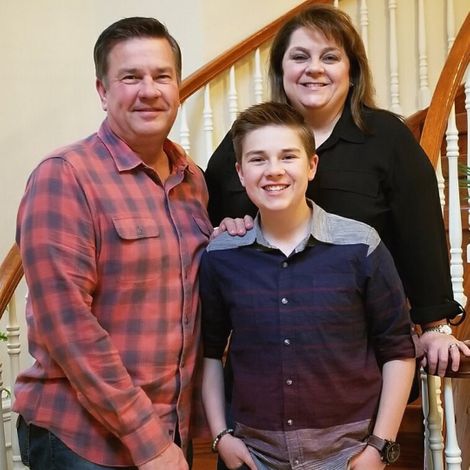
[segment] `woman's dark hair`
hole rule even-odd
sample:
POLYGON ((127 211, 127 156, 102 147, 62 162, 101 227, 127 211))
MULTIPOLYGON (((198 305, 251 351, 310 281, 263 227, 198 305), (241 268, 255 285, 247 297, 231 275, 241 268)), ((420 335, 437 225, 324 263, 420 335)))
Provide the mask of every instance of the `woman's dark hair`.
POLYGON ((272 99, 284 103, 290 103, 283 88, 283 75, 282 62, 286 51, 289 45, 292 34, 298 29, 303 27, 320 31, 327 38, 334 41, 345 50, 350 63, 350 80, 351 84, 350 97, 352 117, 356 125, 362 130, 366 130, 362 112, 364 105, 371 108, 376 108, 374 97, 375 93, 372 77, 363 41, 353 25, 349 16, 344 12, 332 6, 326 5, 314 5, 294 17, 283 25, 275 37, 271 47, 269 63, 269 77, 272 99))

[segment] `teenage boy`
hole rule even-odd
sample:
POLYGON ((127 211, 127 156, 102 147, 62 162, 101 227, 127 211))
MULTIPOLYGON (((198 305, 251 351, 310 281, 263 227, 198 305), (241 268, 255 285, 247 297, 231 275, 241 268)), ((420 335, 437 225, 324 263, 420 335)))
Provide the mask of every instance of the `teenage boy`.
POLYGON ((228 468, 273 469, 381 469, 398 458, 399 447, 395 440, 410 390, 415 364, 415 350, 405 295, 390 255, 373 228, 366 224, 327 213, 304 196, 308 182, 314 178, 318 160, 313 136, 300 114, 289 106, 275 103, 265 103, 248 108, 235 122, 232 131, 237 160, 236 167, 241 182, 250 198, 259 209, 254 228, 240 238, 224 233, 212 241, 203 257, 200 275, 203 316, 204 361, 203 396, 205 410, 214 439, 213 450, 218 451, 228 468), (230 356, 234 374, 233 405, 235 431, 227 429, 224 408, 222 357, 231 334, 230 356))

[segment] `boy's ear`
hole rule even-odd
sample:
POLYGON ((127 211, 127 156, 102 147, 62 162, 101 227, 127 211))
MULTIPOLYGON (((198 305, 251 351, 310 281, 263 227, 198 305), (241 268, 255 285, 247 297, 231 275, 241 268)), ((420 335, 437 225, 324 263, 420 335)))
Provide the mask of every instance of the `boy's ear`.
POLYGON ((240 164, 237 162, 236 161, 235 167, 240 180, 242 186, 245 187, 244 182, 243 172, 241 164, 240 164))
POLYGON ((318 156, 317 154, 313 154, 309 159, 309 165, 308 176, 308 180, 311 181, 313 180, 316 173, 317 168, 318 164, 318 156))

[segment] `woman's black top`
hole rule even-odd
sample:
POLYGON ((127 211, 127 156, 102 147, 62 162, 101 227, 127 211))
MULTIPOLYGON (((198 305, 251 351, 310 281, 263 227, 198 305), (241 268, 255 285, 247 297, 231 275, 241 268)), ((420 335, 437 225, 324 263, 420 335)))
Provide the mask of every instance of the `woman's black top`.
MULTIPOLYGON (((315 179, 308 185, 307 196, 329 212, 362 221, 375 228, 392 254, 412 307, 411 314, 414 323, 425 323, 445 318, 452 318, 462 312, 460 305, 453 300, 446 240, 434 170, 426 155, 408 128, 399 118, 385 110, 364 109, 364 118, 368 132, 363 132, 354 124, 349 106, 346 106, 330 137, 317 150, 319 163, 315 179)), ((224 139, 211 157, 205 174, 209 192, 209 215, 215 226, 225 217, 240 217, 246 214, 256 215, 256 208, 248 198, 235 170, 235 157, 230 132, 224 139)))

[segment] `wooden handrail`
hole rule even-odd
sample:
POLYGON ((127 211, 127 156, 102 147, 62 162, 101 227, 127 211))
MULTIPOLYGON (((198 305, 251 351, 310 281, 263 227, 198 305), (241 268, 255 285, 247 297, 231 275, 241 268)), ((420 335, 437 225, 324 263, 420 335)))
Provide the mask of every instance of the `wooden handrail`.
POLYGON ((0 266, 0 318, 1 318, 11 299, 23 275, 23 269, 19 250, 17 245, 14 244, 0 266))
POLYGON ((436 168, 440 149, 448 118, 458 90, 468 65, 470 57, 470 14, 468 14, 458 33, 447 59, 436 86, 426 118, 421 136, 420 143, 434 167, 436 168))
POLYGON ((240 43, 220 55, 184 79, 180 88, 180 99, 182 103, 190 96, 202 87, 208 83, 215 77, 270 39, 276 34, 282 24, 283 24, 298 13, 315 4, 331 4, 332 0, 307 0, 272 22, 240 43))

